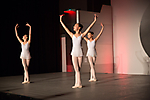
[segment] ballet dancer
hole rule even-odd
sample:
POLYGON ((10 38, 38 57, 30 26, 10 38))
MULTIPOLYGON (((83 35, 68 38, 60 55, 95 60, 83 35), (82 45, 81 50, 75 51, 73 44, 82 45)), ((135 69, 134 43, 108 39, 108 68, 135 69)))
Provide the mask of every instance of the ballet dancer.
POLYGON ((28 70, 29 64, 31 58, 29 50, 30 45, 31 41, 31 27, 28 23, 25 25, 29 27, 29 38, 27 42, 27 38, 28 38, 26 34, 24 35, 22 39, 24 40, 22 41, 19 37, 17 31, 18 26, 19 28, 18 24, 16 24, 15 29, 15 33, 18 40, 21 44, 22 50, 20 57, 22 60, 22 64, 24 68, 24 82, 23 80, 22 84, 30 83, 29 78, 28 70))
POLYGON ((94 14, 94 20, 86 30, 85 32, 81 33, 82 28, 83 28, 82 24, 78 23, 75 24, 73 28, 73 29, 75 32, 75 34, 74 34, 71 32, 70 31, 65 25, 62 21, 62 17, 65 15, 60 15, 60 22, 63 27, 65 30, 69 35, 72 39, 72 41, 73 45, 71 54, 72 56, 72 60, 75 72, 75 85, 71 87, 74 88, 82 88, 80 75, 79 66, 81 69, 82 60, 83 52, 82 54, 81 44, 81 40, 88 32, 94 24, 96 22, 96 18, 97 18, 96 14, 94 14))
POLYGON ((103 29, 104 27, 102 23, 101 24, 102 28, 100 32, 94 40, 93 37, 94 33, 92 32, 88 32, 88 38, 89 38, 88 40, 85 36, 84 38, 87 43, 88 51, 87 50, 87 55, 85 55, 89 58, 88 59, 90 66, 91 69, 90 72, 91 73, 89 82, 92 82, 96 81, 95 71, 94 67, 96 59, 96 55, 95 44, 98 39, 103 31, 103 29))

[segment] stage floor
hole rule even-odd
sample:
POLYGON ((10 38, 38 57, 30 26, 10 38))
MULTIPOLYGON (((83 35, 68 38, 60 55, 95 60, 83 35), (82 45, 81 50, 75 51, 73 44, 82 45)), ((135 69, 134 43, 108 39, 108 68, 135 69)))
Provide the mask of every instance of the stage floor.
POLYGON ((22 85, 21 82, 23 80, 23 76, 22 75, 18 76, 14 76, 0 77, 0 100, 10 100, 8 99, 17 100, 150 100, 150 76, 148 75, 127 75, 107 74, 96 74, 98 80, 99 81, 90 83, 88 82, 89 78, 89 73, 82 73, 81 75, 83 88, 79 89, 80 88, 74 89, 71 88, 74 83, 74 73, 64 73, 58 72, 60 73, 54 73, 38 74, 30 75, 31 83, 22 85))

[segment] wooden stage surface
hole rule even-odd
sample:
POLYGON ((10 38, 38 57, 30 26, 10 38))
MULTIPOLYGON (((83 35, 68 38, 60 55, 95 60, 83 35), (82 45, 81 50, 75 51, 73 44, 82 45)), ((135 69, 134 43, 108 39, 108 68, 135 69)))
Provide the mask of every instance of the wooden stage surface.
POLYGON ((23 79, 23 75, 16 76, 12 76, 0 77, 0 100, 150 100, 150 76, 148 75, 128 75, 108 74, 102 74, 98 73, 96 74, 98 81, 96 82, 88 82, 89 78, 89 73, 82 73, 81 75, 83 88, 71 89, 72 85, 74 85, 74 73, 64 73, 58 72, 60 73, 54 73, 36 74, 30 75, 31 83, 22 85, 21 83, 23 79))

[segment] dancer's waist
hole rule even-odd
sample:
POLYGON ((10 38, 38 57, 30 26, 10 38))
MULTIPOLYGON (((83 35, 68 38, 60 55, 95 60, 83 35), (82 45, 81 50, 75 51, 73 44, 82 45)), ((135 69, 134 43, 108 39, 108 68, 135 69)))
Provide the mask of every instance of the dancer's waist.
POLYGON ((80 46, 73 46, 73 48, 83 48, 80 46))
POLYGON ((29 50, 22 50, 22 52, 29 52, 29 50))
POLYGON ((95 50, 95 48, 88 48, 88 50, 95 50))

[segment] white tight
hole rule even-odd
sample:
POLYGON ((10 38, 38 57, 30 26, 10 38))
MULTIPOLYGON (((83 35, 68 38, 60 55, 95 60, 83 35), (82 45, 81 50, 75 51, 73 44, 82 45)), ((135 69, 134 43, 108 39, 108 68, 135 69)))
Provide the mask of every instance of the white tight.
POLYGON ((81 68, 82 61, 82 57, 83 56, 79 57, 72 56, 72 60, 75 72, 75 86, 80 86, 81 84, 81 80, 80 75, 79 66, 81 68))
POLYGON ((95 71, 94 67, 96 59, 95 57, 88 56, 88 58, 91 69, 90 71, 91 73, 90 79, 96 79, 95 75, 95 71))
POLYGON ((22 64, 24 68, 24 82, 29 81, 28 69, 30 60, 28 59, 22 59, 22 64))

